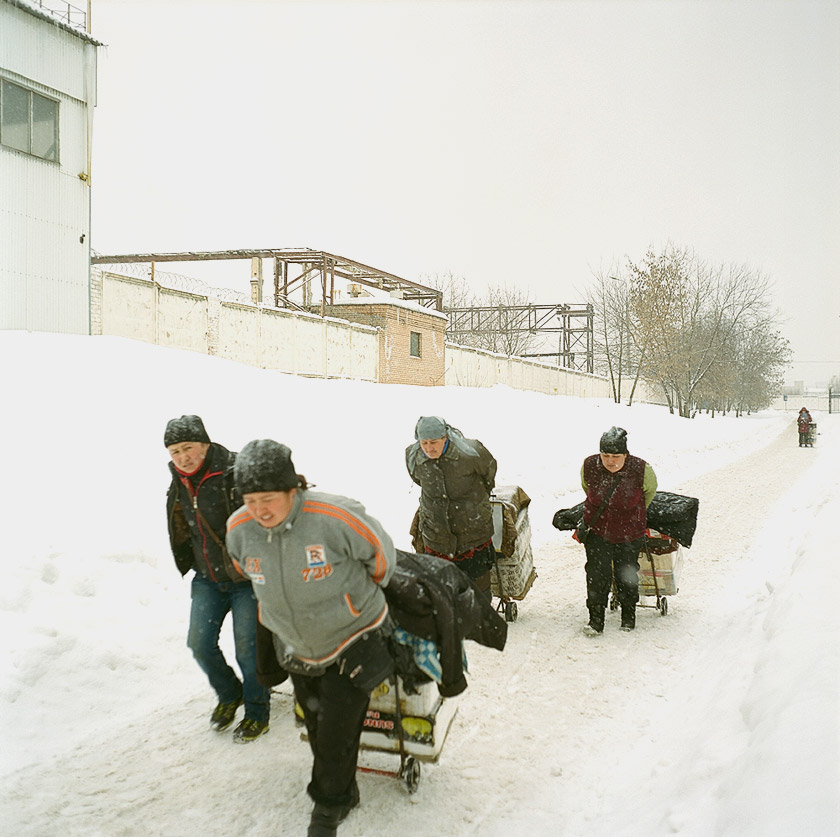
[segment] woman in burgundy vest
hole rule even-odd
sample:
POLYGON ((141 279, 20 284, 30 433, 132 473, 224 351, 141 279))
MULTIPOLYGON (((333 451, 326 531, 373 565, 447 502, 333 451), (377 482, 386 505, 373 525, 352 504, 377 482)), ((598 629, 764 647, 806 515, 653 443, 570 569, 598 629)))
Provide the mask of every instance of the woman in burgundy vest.
POLYGON ((603 631, 606 607, 613 578, 615 578, 618 602, 621 606, 621 628, 630 631, 635 628, 635 608, 638 601, 638 558, 646 528, 646 510, 656 491, 656 477, 650 465, 643 460, 627 453, 627 432, 623 428, 613 427, 601 436, 599 453, 586 458, 581 469, 581 484, 586 493, 583 519, 589 530, 585 538, 587 593, 590 632, 599 633, 603 631))

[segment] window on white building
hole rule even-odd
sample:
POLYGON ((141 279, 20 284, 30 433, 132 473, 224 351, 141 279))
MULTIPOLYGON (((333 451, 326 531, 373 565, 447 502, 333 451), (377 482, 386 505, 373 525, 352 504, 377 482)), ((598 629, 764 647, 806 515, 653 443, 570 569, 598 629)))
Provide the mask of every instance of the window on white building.
POLYGON ((58 102, 14 83, 4 79, 0 85, 0 144, 51 161, 58 161, 59 113, 58 102))

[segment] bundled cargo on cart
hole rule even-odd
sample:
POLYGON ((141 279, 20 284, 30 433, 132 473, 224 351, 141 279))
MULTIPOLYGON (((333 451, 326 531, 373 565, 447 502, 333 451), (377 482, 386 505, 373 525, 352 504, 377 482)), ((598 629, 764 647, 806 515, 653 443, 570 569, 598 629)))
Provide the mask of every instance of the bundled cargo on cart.
MULTIPOLYGON (((489 495, 493 520, 492 542, 496 555, 496 562, 490 572, 492 596, 498 598, 497 610, 504 615, 505 621, 512 622, 518 618, 518 606, 516 602, 524 599, 537 577, 534 566, 531 544, 531 529, 528 508, 531 499, 520 486, 496 486, 489 495)), ((420 532, 420 509, 415 512, 410 529, 413 547, 419 552, 423 552, 423 544, 420 532)))
MULTIPOLYGON (((669 492, 657 491, 647 510, 647 528, 639 556, 639 596, 644 597, 655 597, 655 606, 664 617, 668 609, 667 597, 677 595, 683 564, 682 547, 690 548, 696 530, 699 499, 669 492)), ((554 515, 553 524, 558 530, 576 532, 583 521, 584 502, 570 508, 558 510, 554 515)), ((610 601, 610 610, 616 610, 618 605, 614 589, 610 601)))
POLYGON ((491 572, 491 594, 499 599, 498 610, 503 613, 507 622, 517 621, 518 613, 517 601, 524 599, 537 577, 534 566, 531 544, 531 529, 528 511, 530 498, 520 486, 497 486, 490 495, 490 499, 493 515, 494 532, 492 540, 496 555, 496 563, 491 572))
MULTIPOLYGON (((400 754, 400 765, 396 772, 358 765, 360 771, 393 776, 403 781, 411 794, 415 791, 420 777, 420 761, 437 761, 458 707, 457 697, 467 689, 465 640, 502 651, 506 643, 507 626, 488 600, 456 565, 437 556, 397 551, 397 566, 384 591, 394 629, 389 640, 389 647, 395 666, 395 673, 373 690, 364 723, 360 743, 361 750, 400 754)), ((258 626, 258 676, 265 685, 274 685, 286 678, 275 656, 269 631, 258 626)), ((302 710, 295 706, 297 723, 303 724, 302 710)))
POLYGON ((455 564, 433 555, 408 553, 397 549, 397 567, 385 590, 390 612, 396 626, 390 643, 398 674, 378 687, 372 696, 361 740, 361 749, 399 752, 402 764, 397 772, 412 792, 419 780, 419 761, 433 761, 438 758, 457 708, 456 698, 467 689, 465 640, 502 651, 506 643, 507 626, 488 601, 455 564))
MULTIPOLYGON (((679 591, 679 583, 683 562, 683 554, 681 545, 676 539, 649 527, 646 531, 642 549, 639 554, 638 589, 640 600, 639 605, 656 607, 664 617, 668 611, 668 596, 676 595, 679 591), (651 605, 642 600, 646 597, 654 597, 655 603, 651 605)), ((609 604, 611 610, 617 610, 619 605, 614 581, 609 604)))

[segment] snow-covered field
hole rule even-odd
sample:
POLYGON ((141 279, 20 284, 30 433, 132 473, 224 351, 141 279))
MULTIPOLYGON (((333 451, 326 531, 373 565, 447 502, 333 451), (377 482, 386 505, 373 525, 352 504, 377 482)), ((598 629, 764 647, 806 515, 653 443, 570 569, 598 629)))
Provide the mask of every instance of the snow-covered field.
MULTIPOLYGON (((270 734, 247 746, 208 729, 214 697, 185 645, 190 595, 168 552, 164 518, 168 457, 161 441, 166 420, 185 412, 202 414, 211 437, 236 450, 252 438, 273 437, 291 446, 297 468, 321 489, 357 497, 405 549, 418 494, 404 469, 403 454, 419 414, 438 414, 487 445, 499 462, 498 484, 520 484, 530 496, 537 582, 520 606, 503 654, 468 643, 470 681, 437 764, 424 764, 418 792, 410 797, 396 779, 361 773, 362 804, 339 829, 342 837, 382 835, 628 837, 660 835, 837 835, 840 831, 840 620, 834 597, 840 587, 836 526, 840 515, 840 418, 816 412, 820 436, 815 449, 798 449, 792 411, 685 420, 658 409, 511 391, 428 388, 298 379, 199 355, 110 338, 0 332, 5 580, 0 590, 0 834, 50 836, 272 837, 305 834, 311 805, 305 793, 311 756, 293 723, 290 685, 274 691, 270 734), (661 489, 700 497, 700 526, 667 616, 641 608, 635 633, 620 632, 613 614, 602 637, 586 638, 583 550, 549 525, 554 511, 580 501, 579 465, 612 423, 628 429, 630 450, 653 463, 661 489)), ((365 751, 362 761, 392 769, 399 759, 365 751)))

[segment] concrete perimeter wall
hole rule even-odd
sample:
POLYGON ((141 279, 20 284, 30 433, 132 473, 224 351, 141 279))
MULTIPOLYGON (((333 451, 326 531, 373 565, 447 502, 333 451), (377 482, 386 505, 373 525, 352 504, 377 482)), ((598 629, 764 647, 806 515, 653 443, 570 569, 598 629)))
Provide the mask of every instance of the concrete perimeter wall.
MULTIPOLYGON (((594 398, 612 398, 612 392, 609 380, 603 376, 565 369, 543 362, 497 354, 483 350, 446 343, 445 385, 460 386, 491 387, 497 384, 503 384, 513 388, 540 392, 547 394, 594 398)), ((632 397, 634 403, 666 404, 664 396, 658 389, 650 387, 640 380, 632 397)), ((631 380, 622 383, 623 403, 627 402, 632 385, 631 380)))
POLYGON ((91 333, 121 336, 169 347, 200 352, 263 368, 308 376, 378 381, 380 335, 377 329, 336 319, 227 301, 204 295, 165 288, 150 280, 95 271, 91 277, 91 333))
POLYGON ((578 372, 523 358, 510 357, 478 349, 446 343, 445 385, 458 386, 491 387, 497 384, 504 384, 513 388, 552 394, 586 397, 610 398, 610 383, 603 377, 583 372, 578 372))
MULTIPOLYGON (((388 330, 345 320, 227 301, 203 294, 167 288, 151 280, 94 270, 91 275, 91 333, 121 336, 169 347, 206 353, 253 366, 306 376, 387 381, 382 349, 388 330)), ((511 357, 446 342, 443 360, 445 368, 435 383, 451 386, 491 387, 497 384, 548 394, 595 398, 611 398, 610 382, 602 376, 569 370, 530 359, 511 357)), ((428 373, 418 371, 416 380, 399 379, 400 383, 430 385, 428 373)), ((639 388, 633 400, 662 402, 639 388)))

